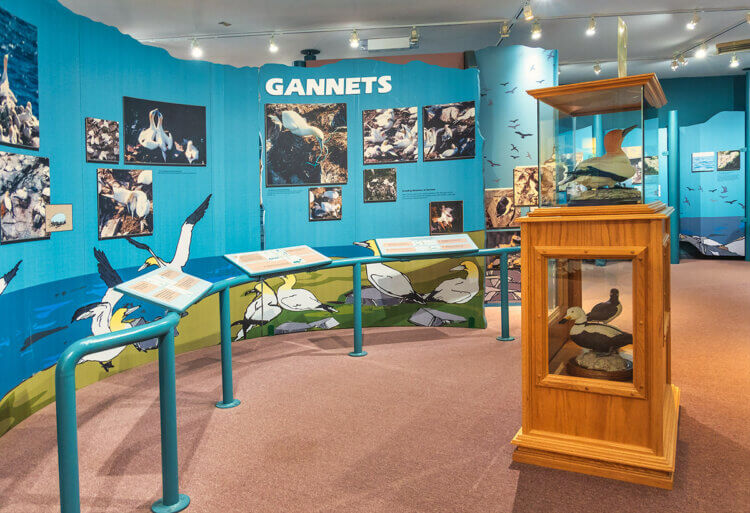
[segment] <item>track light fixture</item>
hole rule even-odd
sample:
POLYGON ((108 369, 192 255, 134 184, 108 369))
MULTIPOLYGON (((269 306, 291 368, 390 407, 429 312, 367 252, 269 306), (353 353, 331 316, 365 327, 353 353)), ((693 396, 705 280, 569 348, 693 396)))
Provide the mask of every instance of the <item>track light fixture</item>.
POLYGON ((704 43, 700 45, 700 47, 696 50, 695 55, 695 57, 701 59, 705 58, 707 54, 707 48, 705 43, 704 43))
POLYGON ((531 31, 531 37, 533 40, 537 40, 541 38, 542 32, 542 30, 538 20, 534 20, 531 31))
POLYGON ((593 72, 594 71, 596 75, 599 75, 601 73, 602 69, 600 64, 598 61, 594 64, 593 68, 593 72))
POLYGON ((351 48, 355 49, 359 48, 360 44, 360 40, 356 29, 353 29, 350 36, 349 40, 349 44, 351 48))
POLYGON ((412 26, 410 37, 409 41, 411 46, 414 47, 418 45, 420 37, 420 35, 416 27, 417 26, 412 26))
POLYGON ((671 66, 672 71, 676 71, 679 67, 679 64, 677 59, 675 56, 671 62, 670 68, 671 66))
POLYGON ((504 21, 500 31, 500 37, 503 39, 509 37, 510 33, 510 27, 508 23, 504 21))
POLYGON ((269 41, 269 43, 268 48, 269 52, 274 53, 278 52, 279 48, 277 44, 275 42, 275 37, 276 36, 272 35, 269 41))
POLYGON ((524 18, 526 21, 530 21, 534 20, 535 17, 531 5, 531 0, 527 0, 523 8, 523 14, 524 18))
POLYGON ((678 58, 677 60, 680 66, 687 66, 688 62, 686 58, 685 59, 684 54, 681 54, 678 58))
POLYGON ((740 63, 735 53, 734 52, 731 58, 729 64, 730 68, 735 68, 739 67, 740 63))
POLYGON ((203 51, 196 38, 193 38, 191 44, 191 54, 193 58, 198 59, 202 57, 203 55, 203 51))
POLYGON ((697 12, 698 11, 694 12, 692 17, 690 21, 686 24, 686 28, 689 30, 694 30, 699 22, 700 18, 697 12))
POLYGON ((585 32, 587 36, 592 36, 596 34, 596 21, 594 16, 591 16, 588 26, 585 32))

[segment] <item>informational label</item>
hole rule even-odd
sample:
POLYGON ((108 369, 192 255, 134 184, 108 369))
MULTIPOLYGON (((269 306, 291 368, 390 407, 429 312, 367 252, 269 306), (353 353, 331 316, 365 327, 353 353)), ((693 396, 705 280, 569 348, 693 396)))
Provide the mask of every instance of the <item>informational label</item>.
POLYGON ((260 251, 225 255, 225 258, 240 268, 250 276, 260 276, 272 274, 279 274, 287 271, 298 270, 330 263, 331 259, 307 246, 290 247, 260 251))
POLYGON ((390 238, 376 239, 375 242, 382 256, 414 256, 435 254, 436 255, 455 253, 465 253, 477 251, 478 247, 467 234, 455 234, 449 235, 396 238, 390 238))
POLYGON ((212 283, 174 269, 163 267, 150 272, 116 286, 116 290, 144 301, 158 305, 173 311, 182 312, 199 300, 212 285, 212 283))

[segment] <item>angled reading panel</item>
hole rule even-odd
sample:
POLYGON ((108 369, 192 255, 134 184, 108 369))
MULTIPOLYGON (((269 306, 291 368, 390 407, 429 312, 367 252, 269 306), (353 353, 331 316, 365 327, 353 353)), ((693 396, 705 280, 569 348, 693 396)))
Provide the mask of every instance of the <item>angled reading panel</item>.
POLYGON ((283 274, 287 272, 297 271, 324 266, 330 263, 331 259, 307 246, 299 246, 225 255, 225 258, 238 267, 249 276, 254 277, 283 274))
POLYGON ((205 293, 211 288, 212 283, 174 269, 163 267, 150 272, 116 286, 116 290, 132 297, 176 312, 183 313, 191 306, 202 298, 205 293))
POLYGON ((447 235, 395 238, 384 238, 375 240, 376 244, 381 255, 385 257, 402 257, 415 256, 461 254, 478 251, 478 247, 467 234, 453 234, 447 235))

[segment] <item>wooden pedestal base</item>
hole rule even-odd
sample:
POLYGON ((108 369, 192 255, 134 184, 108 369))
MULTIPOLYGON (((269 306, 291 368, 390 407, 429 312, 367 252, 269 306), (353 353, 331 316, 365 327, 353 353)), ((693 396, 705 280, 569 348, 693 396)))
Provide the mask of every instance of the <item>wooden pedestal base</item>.
POLYGON ((511 443, 518 446, 513 455, 513 461, 609 478, 671 490, 673 485, 679 413, 679 389, 672 384, 665 392, 664 421, 664 456, 658 456, 648 449, 609 442, 537 431, 526 434, 520 429, 511 443))

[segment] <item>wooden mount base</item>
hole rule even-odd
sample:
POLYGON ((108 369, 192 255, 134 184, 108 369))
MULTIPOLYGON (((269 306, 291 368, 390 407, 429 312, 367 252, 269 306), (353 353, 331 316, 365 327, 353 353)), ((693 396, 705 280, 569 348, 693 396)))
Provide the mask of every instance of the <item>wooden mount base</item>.
POLYGON ((620 444, 597 440, 583 439, 539 432, 524 434, 521 428, 512 441, 517 447, 513 454, 513 461, 602 477, 671 490, 673 486, 679 414, 679 389, 672 384, 665 394, 669 399, 665 401, 663 430, 664 438, 664 455, 658 456, 642 448, 624 446, 620 444))

